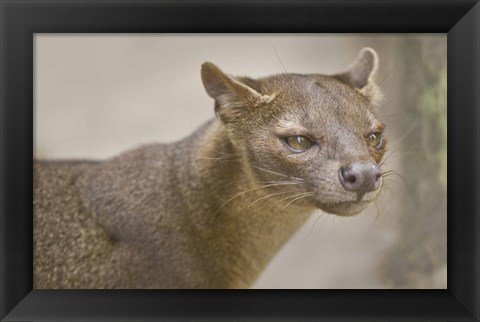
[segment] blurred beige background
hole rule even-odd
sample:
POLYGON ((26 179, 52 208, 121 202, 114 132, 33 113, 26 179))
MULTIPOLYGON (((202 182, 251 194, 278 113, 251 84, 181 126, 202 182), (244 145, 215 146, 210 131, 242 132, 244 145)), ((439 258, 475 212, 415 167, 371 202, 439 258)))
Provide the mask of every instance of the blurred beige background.
MULTIPOLYGON (((446 288, 446 204, 438 204, 435 211, 425 211, 423 216, 415 209, 406 210, 406 203, 415 204, 418 194, 409 186, 408 161, 405 156, 416 158, 423 152, 422 146, 404 146, 419 140, 414 135, 421 124, 405 116, 405 86, 413 86, 420 77, 408 78, 405 72, 409 57, 419 56, 434 43, 439 53, 446 52, 446 37, 442 35, 239 35, 185 35, 167 34, 129 35, 91 34, 86 35, 36 34, 34 38, 35 56, 35 123, 34 154, 36 158, 60 159, 67 158, 84 159, 88 158, 103 159, 146 143, 175 141, 187 135, 213 116, 213 100, 205 93, 200 77, 200 65, 208 60, 218 65, 225 71, 235 75, 262 76, 283 72, 310 73, 334 73, 346 69, 362 47, 369 46, 378 52, 381 64, 376 79, 386 97, 379 116, 387 125, 387 134, 390 140, 390 151, 395 151, 386 164, 387 169, 393 169, 403 177, 391 176, 386 192, 370 210, 353 218, 342 218, 317 212, 278 254, 256 283, 257 288, 446 288), (432 220, 438 223, 434 232, 424 226, 432 220), (424 249, 434 258, 425 265, 424 249), (419 232, 409 239, 409 224, 419 232), (429 220, 417 221, 424 216, 429 220)), ((418 162, 434 162, 439 171, 446 171, 433 160, 422 160, 418 162)), ((436 197, 446 200, 446 190, 436 197)), ((438 108, 446 114, 446 105, 438 108)))

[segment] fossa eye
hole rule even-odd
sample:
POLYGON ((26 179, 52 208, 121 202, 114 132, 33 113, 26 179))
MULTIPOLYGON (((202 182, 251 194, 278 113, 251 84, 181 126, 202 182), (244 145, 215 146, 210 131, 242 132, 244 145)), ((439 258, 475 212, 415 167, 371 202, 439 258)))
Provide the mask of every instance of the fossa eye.
POLYGON ((378 132, 376 132, 369 134, 367 137, 367 143, 369 147, 377 148, 381 146, 383 142, 383 137, 382 133, 378 132))
POLYGON ((312 145, 312 141, 306 137, 304 136, 296 135, 298 136, 293 136, 285 138, 285 141, 288 147, 294 152, 299 153, 304 152, 309 149, 312 145))

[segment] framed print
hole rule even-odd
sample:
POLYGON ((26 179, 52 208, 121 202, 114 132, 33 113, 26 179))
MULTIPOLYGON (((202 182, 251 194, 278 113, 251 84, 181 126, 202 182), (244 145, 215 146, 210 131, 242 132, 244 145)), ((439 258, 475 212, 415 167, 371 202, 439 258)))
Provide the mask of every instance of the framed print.
MULTIPOLYGON (((35 102, 34 147, 37 220, 34 235, 34 288, 170 288, 339 289, 446 289, 447 279, 446 117, 447 37, 440 34, 212 34, 50 34, 36 33, 34 39, 34 84, 35 102), (74 179, 81 194, 90 191, 90 184, 110 186, 95 195, 92 208, 101 208, 105 196, 120 193, 115 199, 124 201, 137 213, 134 205, 154 191, 158 202, 163 193, 174 194, 179 183, 168 187, 158 169, 134 177, 155 178, 156 188, 136 188, 136 198, 129 199, 116 188, 111 188, 111 179, 99 179, 114 162, 126 162, 123 156, 167 147, 151 143, 174 144, 180 158, 171 172, 177 175, 185 169, 203 169, 203 176, 193 176, 187 181, 214 187, 199 189, 203 207, 213 208, 205 213, 187 210, 189 218, 197 218, 206 231, 221 231, 215 240, 223 240, 230 250, 206 251, 207 264, 197 259, 184 267, 188 272, 199 271, 198 266, 214 266, 221 270, 242 272, 227 281, 205 273, 191 280, 171 283, 172 278, 155 269, 154 278, 141 269, 137 279, 131 271, 128 277, 87 278, 92 267, 107 265, 102 261, 96 262, 82 249, 79 262, 71 259, 67 265, 62 254, 73 254, 92 242, 76 232, 93 228, 77 228, 63 234, 69 240, 75 239, 74 250, 57 248, 56 253, 41 245, 49 239, 61 244, 63 229, 57 226, 55 209, 41 207, 43 200, 51 204, 53 196, 41 197, 44 188, 54 182, 61 192, 66 187, 48 174, 50 169, 64 168, 69 159, 97 160, 93 163, 73 164, 72 172, 79 166, 84 170, 74 179), (259 124, 248 140, 249 149, 261 148, 249 159, 241 159, 240 138, 235 139, 236 150, 207 144, 194 150, 195 164, 181 165, 189 148, 181 148, 187 137, 204 142, 215 142, 225 135, 216 131, 233 125, 221 115, 214 122, 215 104, 207 91, 210 79, 204 79, 206 68, 215 66, 226 73, 243 76, 246 69, 250 80, 267 75, 309 74, 313 70, 333 74, 370 57, 375 59, 376 68, 371 70, 371 112, 385 127, 381 137, 371 133, 375 152, 384 155, 378 166, 385 175, 383 183, 360 200, 367 201, 365 209, 328 209, 325 201, 336 197, 322 187, 348 195, 338 178, 338 164, 348 164, 363 156, 367 163, 370 157, 356 146, 345 137, 350 130, 336 123, 336 116, 329 113, 327 105, 344 113, 355 99, 341 107, 321 102, 301 104, 313 108, 304 115, 321 120, 311 125, 309 132, 338 133, 309 146, 305 152, 291 152, 284 138, 255 142, 263 133, 259 124), (319 185, 311 201, 304 190, 305 182, 320 182, 331 177, 332 184, 319 185), (245 169, 237 176, 231 165, 260 172, 251 182, 245 169), (327 161, 312 165, 329 148, 332 167, 327 161), (311 168, 302 174, 291 158, 311 168), (210 139, 203 138, 204 124, 213 131, 210 139), (277 239, 284 246, 266 247, 271 238, 277 239), (260 164, 256 160, 272 154, 278 157, 260 164), (272 227, 296 227, 288 232, 278 230, 270 232, 272 227), (319 203, 318 210, 311 211, 310 203, 314 200, 319 203), (247 260, 223 262, 226 257, 242 258, 247 260), (312 159, 308 155, 316 150, 321 153, 312 159), (256 222, 252 217, 262 218, 268 222, 256 222), (69 278, 70 272, 76 272, 77 278, 69 278), (101 171, 89 178, 90 171, 101 171), (228 233, 230 224, 236 232, 228 233), (237 229, 245 224, 244 233, 237 229), (241 214, 233 216, 237 207, 241 214)), ((277 97, 264 109, 272 113, 275 106, 285 114, 279 120, 297 118, 303 113, 290 104, 282 109, 280 93, 288 98, 298 95, 293 86, 306 87, 291 75, 286 88, 270 90, 277 97)), ((152 247, 154 253, 163 248, 178 249, 172 254, 165 254, 167 263, 195 257, 172 241, 166 245, 152 247)), ((174 218, 166 220, 149 240, 172 234, 174 218)), ((142 207, 155 209, 154 215, 142 215, 153 222, 169 213, 142 201, 142 207)), ((139 222, 135 220, 126 224, 127 230, 115 233, 117 241, 130 234, 139 222)), ((118 214, 105 225, 118 230, 118 214)), ((301 127, 290 125, 289 131, 307 131, 307 123, 301 127)), ((135 183, 129 179, 115 186, 134 187, 135 183)), ((181 237, 188 223, 176 223, 181 237)), ((123 255, 130 267, 135 255, 123 255)), ((124 169, 116 178, 123 181, 127 173, 124 169)), ((267 128, 271 128, 280 122, 276 116, 267 128)), ((193 231, 180 239, 197 238, 193 231)), ((247 132, 247 120, 237 125, 247 132)), ((279 76, 270 76, 269 80, 274 83, 279 76)), ((178 208, 173 217, 182 217, 178 208)), ((122 265, 115 270, 129 271, 122 265)), ((140 253, 151 247, 144 245, 140 253)), ((162 168, 174 162, 164 162, 162 168)), ((163 160, 156 156, 152 162, 163 160)))
POLYGON ((2 18, 1 131, 1 320, 351 320, 478 320, 478 154, 479 6, 476 1, 444 2, 263 2, 253 3, 134 1, 3 1, 0 6, 2 18))

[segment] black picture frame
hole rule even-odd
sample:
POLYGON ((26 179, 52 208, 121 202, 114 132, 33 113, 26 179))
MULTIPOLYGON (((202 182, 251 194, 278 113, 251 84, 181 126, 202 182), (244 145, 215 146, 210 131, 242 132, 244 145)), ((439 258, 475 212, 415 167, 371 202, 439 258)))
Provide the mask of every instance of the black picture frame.
POLYGON ((125 320, 145 321, 182 320, 353 320, 479 321, 479 245, 479 161, 480 25, 480 3, 471 0, 417 1, 340 0, 336 1, 192 1, 188 0, 166 1, 131 1, 0 0, 1 43, 0 98, 0 181, 1 240, 0 315, 1 321, 125 320), (448 34, 448 199, 448 290, 147 290, 32 290, 32 229, 33 87, 33 33, 110 33, 192 33, 229 32, 238 33, 261 32, 303 33, 342 32, 368 33, 431 32, 448 34))

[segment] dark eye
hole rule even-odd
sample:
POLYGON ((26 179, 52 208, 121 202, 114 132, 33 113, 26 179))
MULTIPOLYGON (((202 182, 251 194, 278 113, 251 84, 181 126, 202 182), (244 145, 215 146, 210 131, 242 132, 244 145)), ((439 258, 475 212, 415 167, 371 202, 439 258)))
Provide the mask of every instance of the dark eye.
POLYGON ((377 147, 381 146, 382 142, 383 142, 382 133, 378 132, 376 132, 368 135, 367 139, 367 143, 369 147, 377 148, 377 147))
POLYGON ((285 141, 287 145, 293 152, 297 152, 298 153, 303 152, 307 150, 311 147, 312 143, 312 141, 306 137, 302 136, 293 136, 285 138, 285 141))

